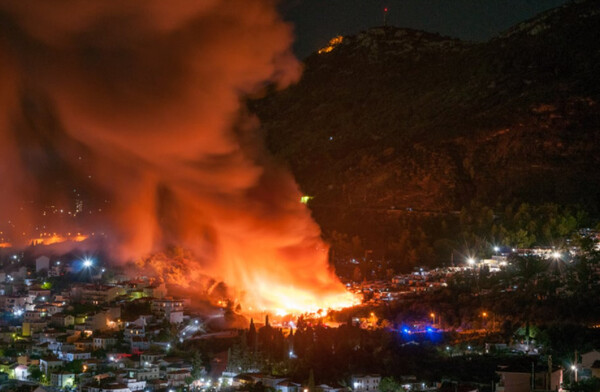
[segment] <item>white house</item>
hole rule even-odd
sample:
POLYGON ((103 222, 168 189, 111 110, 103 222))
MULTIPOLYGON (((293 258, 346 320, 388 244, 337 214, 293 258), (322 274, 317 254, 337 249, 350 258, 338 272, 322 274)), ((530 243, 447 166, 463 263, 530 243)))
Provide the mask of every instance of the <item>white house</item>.
POLYGON ((377 374, 373 374, 369 375, 353 375, 351 378, 351 384, 353 391, 358 392, 363 392, 378 391, 379 385, 381 381, 381 376, 377 374))
POLYGON ((275 388, 277 392, 298 392, 301 385, 288 380, 285 380, 278 383, 275 388))
POLYGON ((63 361, 55 357, 51 356, 46 356, 48 357, 42 357, 40 360, 40 369, 44 374, 48 375, 49 372, 55 369, 59 368, 63 365, 63 361))
POLYGON ((179 324, 183 323, 184 319, 184 316, 182 311, 172 311, 169 315, 169 322, 172 324, 179 324))
MULTIPOLYGON (((496 385, 495 391, 499 392, 531 392, 532 388, 532 370, 530 366, 518 366, 500 366, 496 373, 500 376, 500 380, 496 385)), ((559 390, 563 380, 563 374, 561 367, 554 367, 551 374, 551 378, 549 380, 547 367, 538 364, 535 368, 535 377, 533 381, 535 390, 559 390)))
POLYGON ((61 371, 63 372, 52 373, 51 378, 51 383, 52 385, 60 388, 71 387, 73 386, 75 380, 75 376, 72 372, 61 371))
POLYGON ((14 370, 15 377, 16 379, 21 381, 25 381, 28 379, 29 375, 28 367, 24 365, 18 365, 14 370))
POLYGON ((68 362, 71 362, 75 360, 83 360, 90 359, 91 357, 91 353, 89 352, 61 352, 60 354, 62 359, 68 362))
POLYGON ((592 351, 582 354, 581 355, 581 367, 584 369, 591 369, 595 361, 596 361, 600 360, 600 352, 596 350, 592 350, 592 351))
POLYGON ((114 337, 110 336, 104 336, 100 336, 94 337, 93 342, 93 349, 97 350, 98 349, 102 349, 106 350, 116 345, 118 340, 114 337))

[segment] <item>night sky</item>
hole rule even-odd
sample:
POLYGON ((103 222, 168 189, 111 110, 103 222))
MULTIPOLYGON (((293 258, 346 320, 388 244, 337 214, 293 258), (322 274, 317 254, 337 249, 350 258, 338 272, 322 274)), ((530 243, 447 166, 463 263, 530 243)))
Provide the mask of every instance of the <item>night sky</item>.
POLYGON ((520 22, 528 19, 545 10, 559 6, 567 0, 386 0, 284 0, 280 8, 285 18, 295 24, 296 41, 294 49, 299 58, 304 58, 317 49, 323 46, 331 38, 337 35, 350 35, 371 27, 383 24, 383 7, 389 7, 388 24, 400 27, 405 27, 434 32, 464 40, 479 41, 486 40, 520 22))

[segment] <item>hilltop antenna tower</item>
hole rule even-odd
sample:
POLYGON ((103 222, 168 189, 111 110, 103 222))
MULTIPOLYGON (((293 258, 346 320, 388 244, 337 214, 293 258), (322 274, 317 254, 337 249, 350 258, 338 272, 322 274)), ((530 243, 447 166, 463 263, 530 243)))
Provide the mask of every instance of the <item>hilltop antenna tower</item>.
POLYGON ((387 18, 389 9, 388 7, 384 7, 383 11, 384 11, 383 19, 384 25, 385 26, 387 26, 387 18))

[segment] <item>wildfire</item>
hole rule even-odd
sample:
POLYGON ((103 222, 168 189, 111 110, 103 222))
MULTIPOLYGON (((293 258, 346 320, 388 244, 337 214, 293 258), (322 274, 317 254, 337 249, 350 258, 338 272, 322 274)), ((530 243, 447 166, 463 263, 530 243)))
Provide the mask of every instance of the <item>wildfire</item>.
POLYGON ((77 242, 81 242, 89 238, 89 236, 78 233, 75 236, 70 233, 65 236, 54 233, 52 235, 42 236, 38 238, 33 238, 28 241, 34 245, 49 245, 66 242, 66 241, 77 242))
POLYGON ((343 36, 339 36, 332 38, 329 42, 328 46, 325 47, 318 50, 318 54, 328 53, 332 51, 335 47, 342 43, 343 39, 343 36))
MULTIPOLYGON (((327 261, 325 257, 313 259, 312 267, 301 270, 294 270, 294 265, 285 260, 277 262, 268 262, 266 258, 246 258, 245 262, 237 264, 232 258, 218 263, 221 273, 226 272, 218 281, 210 276, 217 276, 218 271, 200 270, 198 262, 190 252, 179 250, 169 254, 158 254, 137 263, 138 267, 148 267, 170 284, 174 284, 189 292, 197 299, 210 299, 215 306, 226 307, 232 304, 239 304, 244 314, 270 313, 278 316, 308 314, 323 314, 330 310, 337 310, 359 304, 361 300, 353 293, 349 292, 331 271, 326 266, 327 261)), ((298 264, 303 265, 301 258, 298 264)))
POLYGON ((320 293, 294 287, 288 287, 271 283, 266 283, 263 288, 270 288, 267 290, 259 290, 260 300, 266 306, 262 306, 264 311, 271 311, 280 316, 291 314, 295 315, 308 313, 315 314, 330 310, 337 310, 349 307, 354 306, 360 303, 359 299, 349 292, 342 292, 320 293))

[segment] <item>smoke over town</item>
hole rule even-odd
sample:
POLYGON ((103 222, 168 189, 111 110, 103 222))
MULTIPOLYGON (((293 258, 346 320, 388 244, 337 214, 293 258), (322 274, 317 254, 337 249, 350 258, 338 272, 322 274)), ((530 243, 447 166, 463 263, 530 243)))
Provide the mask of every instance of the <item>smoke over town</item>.
POLYGON ((102 225, 108 233, 113 254, 124 260, 135 260, 164 274, 169 281, 190 289, 205 289, 206 281, 223 281, 242 302, 261 308, 302 311, 350 303, 351 299, 329 269, 326 245, 321 242, 319 229, 299 200, 301 195, 291 175, 273 165, 261 147, 257 121, 244 113, 243 97, 260 92, 268 83, 283 87, 298 79, 300 66, 291 53, 292 29, 278 17, 273 2, 240 0, 98 2, 63 0, 60 8, 50 1, 8 1, 0 4, 0 177, 0 214, 15 245, 38 212, 29 206, 67 198, 72 189, 63 179, 74 178, 99 199, 110 200, 110 211, 93 225, 102 225), (165 255, 153 256, 174 245, 192 252, 177 264, 165 255))

